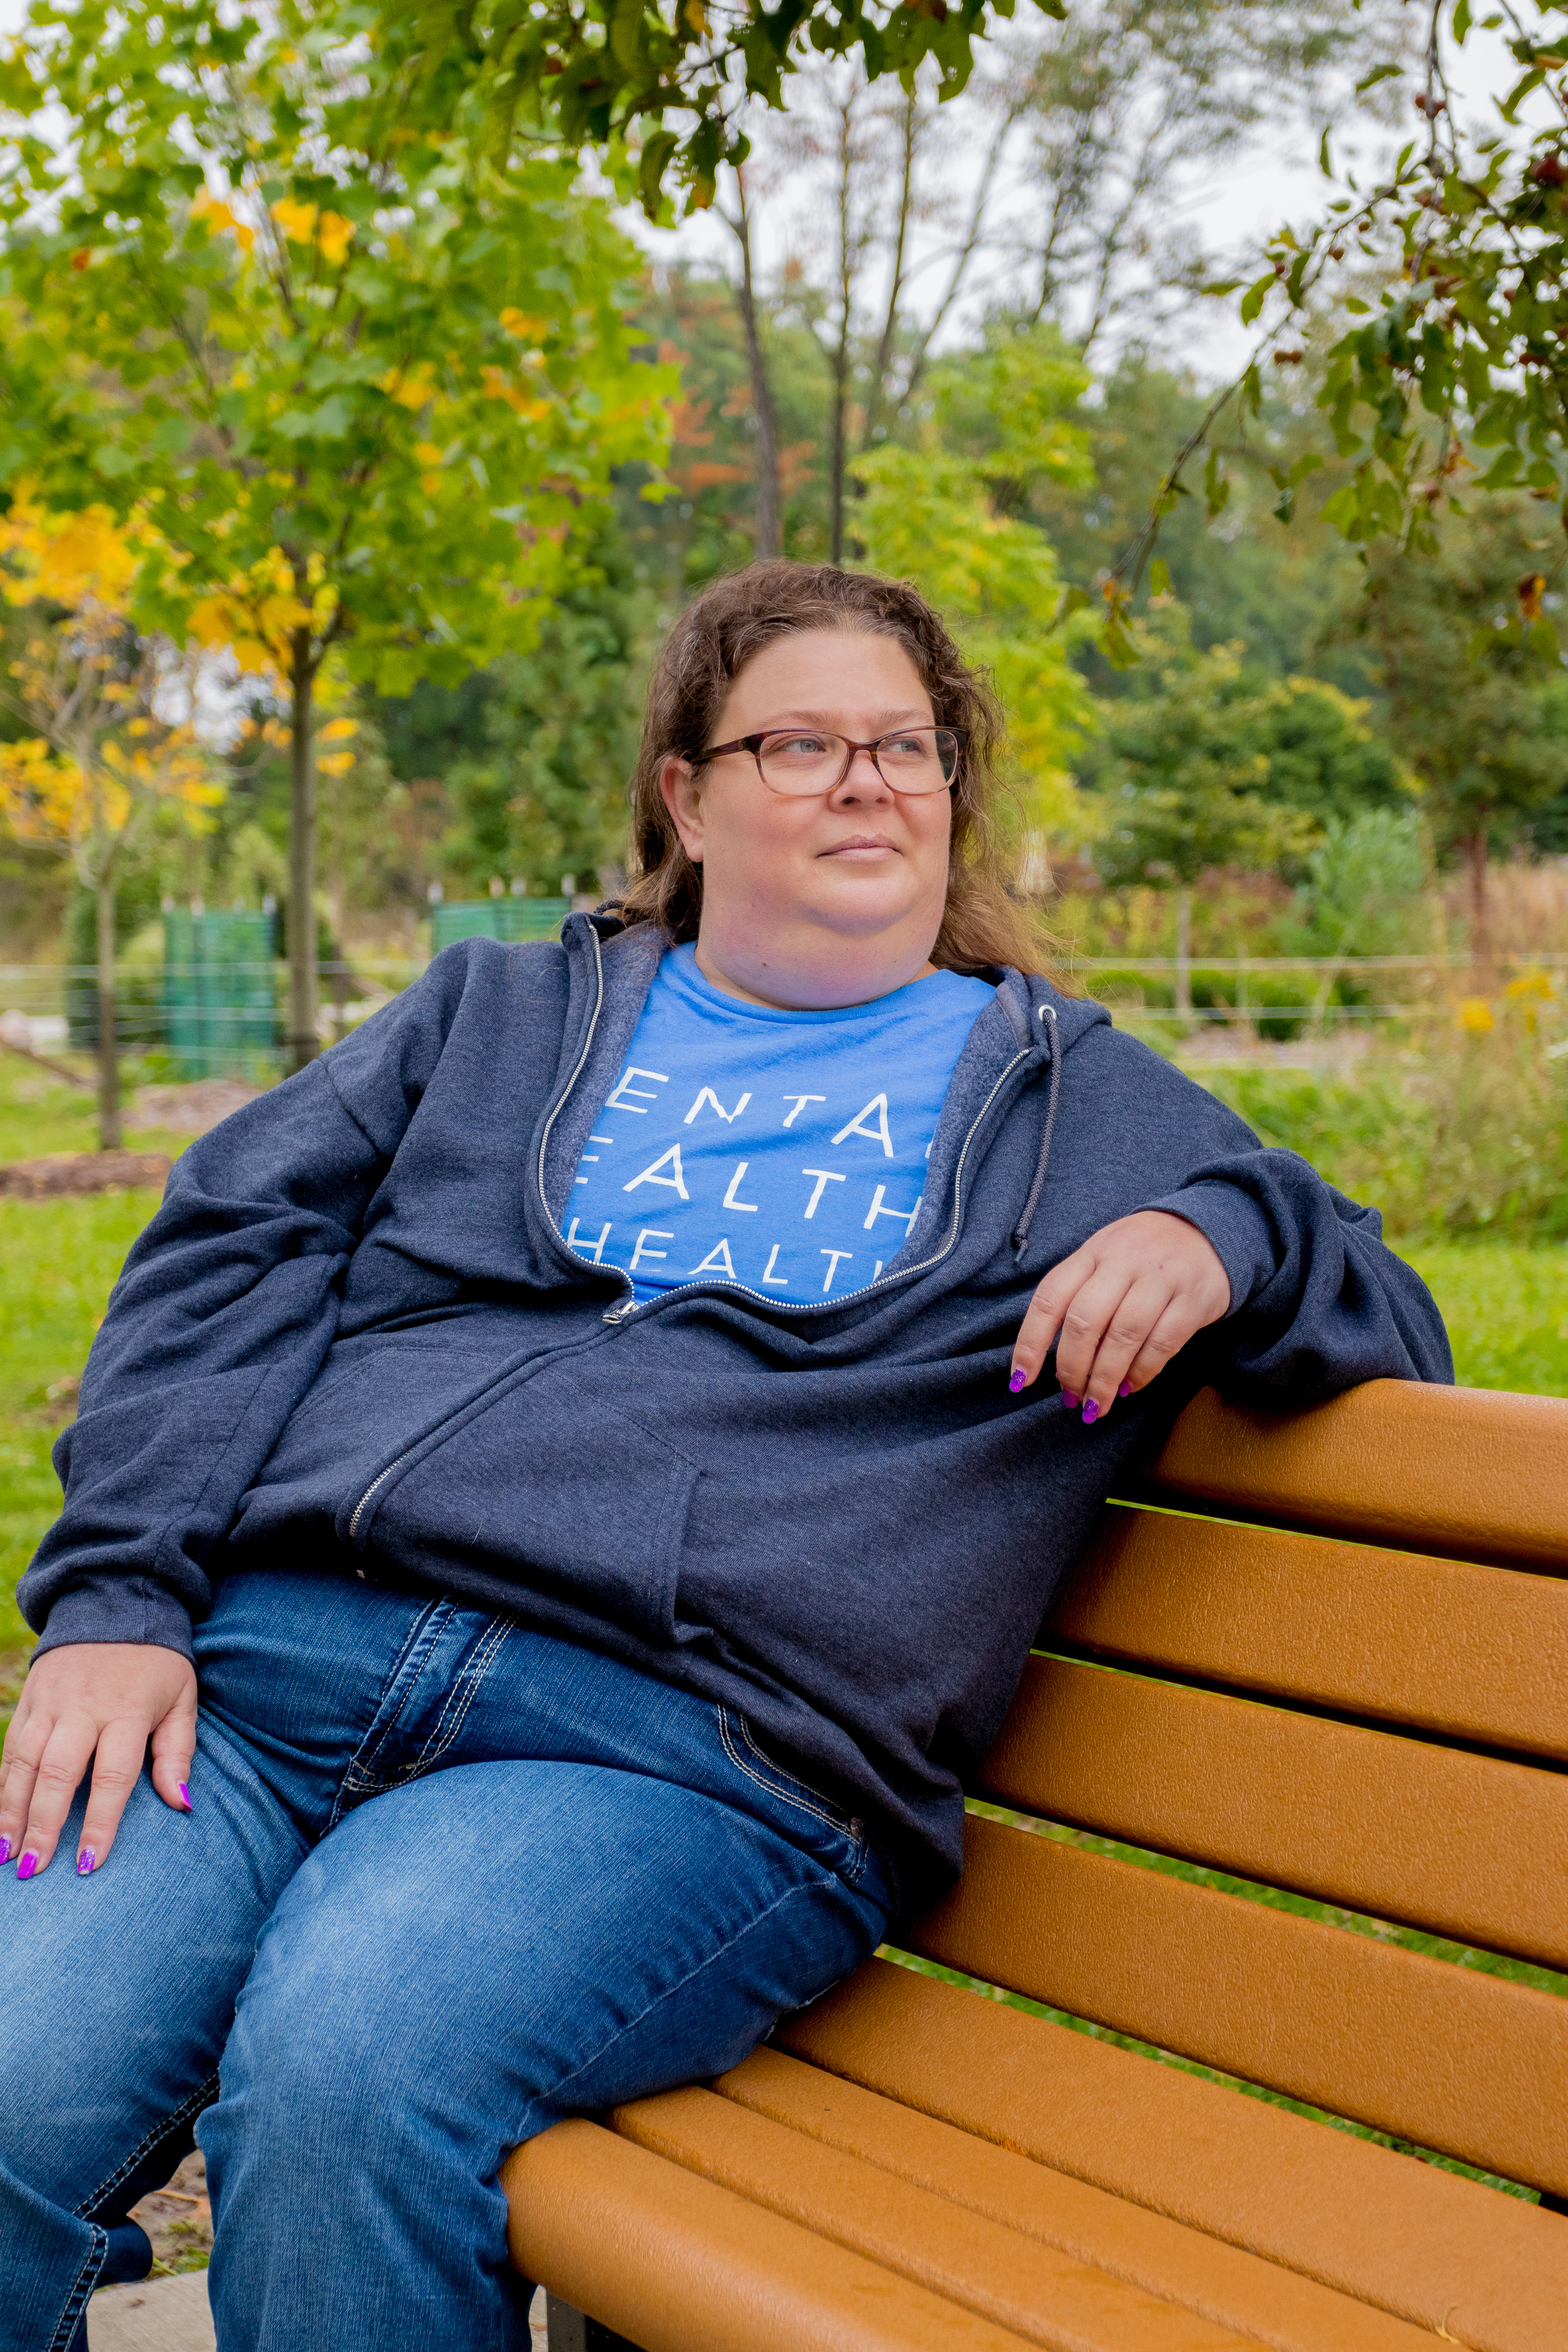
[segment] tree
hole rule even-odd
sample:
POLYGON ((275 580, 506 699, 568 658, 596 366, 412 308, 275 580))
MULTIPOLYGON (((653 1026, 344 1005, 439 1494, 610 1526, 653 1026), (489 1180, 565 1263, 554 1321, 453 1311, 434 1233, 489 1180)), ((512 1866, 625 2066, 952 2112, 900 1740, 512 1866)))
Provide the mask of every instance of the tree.
POLYGON ((1141 342, 1158 320, 1189 300, 1204 269, 1180 201, 1195 182, 1205 183, 1267 122, 1279 122, 1284 90, 1293 110, 1336 115, 1338 90, 1355 69, 1399 44, 1386 8, 1331 5, 1257 8, 1230 0, 1081 0, 1058 26, 1026 21, 998 37, 995 63, 980 74, 1013 141, 1015 194, 990 225, 991 240, 1013 268, 1014 299, 1025 318, 1055 320, 1088 355, 1130 324, 1141 342))
POLYGON ((142 518, 143 556, 129 604, 142 625, 232 650, 240 668, 277 678, 291 727, 289 1035, 296 1064, 316 1052, 314 691, 329 654, 355 679, 395 693, 423 675, 451 681, 536 634, 545 598, 571 576, 570 535, 602 509, 616 466, 660 456, 668 375, 632 361, 624 317, 630 252, 600 203, 574 194, 574 164, 545 154, 513 164, 452 123, 447 86, 420 77, 395 30, 369 47, 352 0, 300 0, 237 17, 213 0, 33 1, 0 66, 0 110, 16 160, 0 194, 9 313, 0 373, 0 481, 31 468, 57 502, 100 497, 142 518))
POLYGON ((1111 706, 1105 727, 1106 763, 1100 778, 1106 827, 1094 850, 1100 875, 1110 886, 1146 881, 1174 889, 1176 904, 1176 1007, 1184 1019, 1191 1016, 1191 907, 1193 887, 1206 869, 1235 863, 1259 871, 1307 848, 1315 829, 1309 816, 1268 798, 1268 754, 1247 740, 1261 719, 1254 699, 1237 693, 1242 650, 1233 645, 1195 656, 1179 644, 1161 672, 1158 690, 1111 706))
POLYGON ((102 508, 55 516, 19 498, 0 527, 0 554, 7 560, 6 596, 28 607, 29 627, 0 702, 37 734, 0 743, 0 810, 18 837, 58 845, 94 903, 100 1149, 121 1147, 115 964, 115 894, 119 871, 128 846, 161 808, 174 807, 190 824, 223 797, 208 754, 190 724, 199 698, 192 667, 167 642, 138 635, 121 603, 138 572, 140 552, 102 508), (171 703, 184 705, 184 719, 170 719, 171 703))
MULTIPOLYGON (((1467 493, 1525 489, 1568 519, 1563 446, 1568 396, 1568 4, 1540 0, 1533 31, 1510 6, 1482 20, 1489 31, 1505 23, 1517 74, 1481 135, 1455 116, 1455 60, 1474 22, 1471 0, 1427 0, 1419 59, 1388 53, 1357 86, 1394 93, 1412 132, 1386 175, 1366 189, 1351 171, 1336 176, 1327 131, 1319 152, 1323 173, 1344 188, 1309 228, 1282 228, 1267 247, 1265 270, 1241 293, 1240 319, 1259 331, 1252 359, 1176 453, 1144 522, 1118 563, 1110 602, 1113 630, 1183 488, 1184 475, 1230 406, 1260 406, 1264 353, 1289 364, 1321 354, 1318 401, 1352 476, 1327 502, 1323 513, 1357 547, 1390 541, 1413 556, 1436 552, 1441 518, 1465 513, 1467 493), (1519 109, 1540 92, 1542 113, 1522 122, 1519 109)), ((1531 568, 1519 583, 1505 625, 1517 637, 1553 635, 1531 568)), ((1541 575, 1548 587, 1565 561, 1561 547, 1541 575)), ((1280 473, 1286 511, 1300 475, 1280 473)), ((1239 278, 1206 289, 1226 297, 1244 285, 1239 278)))
POLYGON ((1321 962, 1313 1001, 1313 1024, 1321 1025, 1346 958, 1394 954, 1409 943, 1412 910, 1426 878, 1426 850, 1421 816, 1417 809, 1373 808, 1351 816, 1330 815, 1321 841, 1309 855, 1307 877, 1296 899, 1300 919, 1296 945, 1321 962))
MULTIPOLYGON (((388 37, 448 114, 477 122, 491 152, 510 152, 520 133, 635 153, 637 188, 649 218, 658 216, 675 189, 699 208, 713 202, 720 165, 743 163, 749 152, 746 100, 781 109, 786 79, 811 56, 858 59, 871 81, 891 73, 908 86, 928 59, 945 97, 962 92, 973 70, 976 42, 1013 13, 1014 0, 959 0, 959 5, 877 6, 866 0, 788 0, 776 9, 748 0, 717 21, 698 0, 665 9, 582 9, 571 0, 542 0, 524 16, 502 0, 394 0, 382 17, 388 37)), ((1034 0, 1042 15, 1065 16, 1065 0, 1034 0)))
POLYGON ((1521 635, 1514 625, 1520 577, 1541 578, 1531 568, 1545 552, 1531 509, 1500 506, 1445 528, 1440 555, 1412 560, 1384 542, 1368 551, 1366 592, 1348 621, 1375 662, 1395 740, 1424 787, 1424 803, 1438 853, 1458 856, 1468 879, 1471 950, 1480 961, 1489 956, 1488 869, 1491 847, 1518 838, 1562 785, 1563 745, 1552 694, 1560 695, 1564 670, 1551 627, 1521 635))
POLYGON ((586 888, 593 876, 607 894, 624 878, 627 819, 626 785, 637 757, 642 661, 657 624, 654 598, 638 582, 623 544, 606 530, 592 548, 593 566, 555 602, 534 648, 503 656, 491 670, 484 748, 447 771, 448 797, 457 821, 441 844, 444 862, 477 888, 502 878, 533 895, 553 895, 567 874, 586 888))
POLYGON ((1008 511, 1037 471, 1061 481, 1086 481, 1085 435, 1068 415, 1086 380, 1049 335, 1001 336, 984 352, 948 364, 935 388, 934 413, 923 446, 913 450, 889 443, 855 460, 854 560, 916 583, 950 622, 967 656, 988 669, 1008 711, 1010 740, 1026 824, 1034 835, 1082 838, 1084 822, 1067 768, 1070 750, 1091 721, 1091 707, 1058 624, 1063 587, 1053 549, 1042 532, 1008 511))

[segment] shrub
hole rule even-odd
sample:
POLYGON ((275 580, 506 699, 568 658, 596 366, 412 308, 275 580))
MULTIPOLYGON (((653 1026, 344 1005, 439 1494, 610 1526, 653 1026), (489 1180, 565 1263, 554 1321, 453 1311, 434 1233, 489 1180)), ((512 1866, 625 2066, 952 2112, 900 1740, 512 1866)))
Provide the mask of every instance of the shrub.
POLYGON ((1490 1230, 1521 1241, 1568 1238, 1568 1008, 1528 975, 1498 1003, 1470 999, 1447 1020, 1435 1018, 1415 1034, 1381 1038, 1369 1046, 1350 1076, 1249 1069, 1205 1072, 1205 1082, 1270 1143, 1298 1150, 1347 1193, 1379 1206, 1392 1234, 1435 1236, 1490 1230))

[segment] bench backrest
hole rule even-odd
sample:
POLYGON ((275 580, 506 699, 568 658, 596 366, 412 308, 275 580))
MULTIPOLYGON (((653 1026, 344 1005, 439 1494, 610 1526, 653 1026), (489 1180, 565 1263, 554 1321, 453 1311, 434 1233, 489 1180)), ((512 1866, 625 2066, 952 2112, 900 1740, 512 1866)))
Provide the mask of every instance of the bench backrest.
POLYGON ((1568 1967, 1568 1400, 1377 1382, 1289 1418, 1239 1411, 1205 1391, 1180 1418, 1146 1486, 1109 1510, 1103 1533, 1057 1611, 973 1794, 964 1879, 917 1932, 915 1948, 951 1969, 1561 2199, 1568 2195, 1568 2001, 1537 1973, 1568 1967), (1248 1884, 1244 1894, 1173 1872, 1171 1857, 1248 1884), (1140 1849, 1128 1861, 1064 1830, 1140 1849))

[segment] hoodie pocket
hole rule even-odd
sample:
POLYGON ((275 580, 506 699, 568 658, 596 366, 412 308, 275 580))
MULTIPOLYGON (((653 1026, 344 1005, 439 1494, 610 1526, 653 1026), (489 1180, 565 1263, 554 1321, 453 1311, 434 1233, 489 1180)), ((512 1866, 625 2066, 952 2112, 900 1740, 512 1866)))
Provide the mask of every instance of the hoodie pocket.
POLYGON ((595 1383, 556 1370, 515 1379, 382 1472, 372 1488, 351 1507, 339 1531, 356 1545, 426 1578, 446 1562, 482 1566, 593 1617, 605 1615, 645 1638, 668 1646, 701 1629, 676 1625, 676 1591, 687 1520, 700 1469, 641 1423, 595 1393, 595 1383))

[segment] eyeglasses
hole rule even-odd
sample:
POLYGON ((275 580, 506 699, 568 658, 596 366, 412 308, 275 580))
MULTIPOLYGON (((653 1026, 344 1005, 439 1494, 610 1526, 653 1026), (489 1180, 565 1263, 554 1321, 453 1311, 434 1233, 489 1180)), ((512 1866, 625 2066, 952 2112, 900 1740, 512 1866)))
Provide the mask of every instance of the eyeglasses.
POLYGON ((934 727, 900 730, 864 743, 812 729, 752 734, 710 749, 700 754, 703 763, 731 752, 751 752, 762 780, 769 789, 783 795, 806 797, 836 790, 847 775, 856 752, 868 751, 882 781, 896 793, 919 795, 942 791, 952 785, 966 737, 965 730, 934 727))

